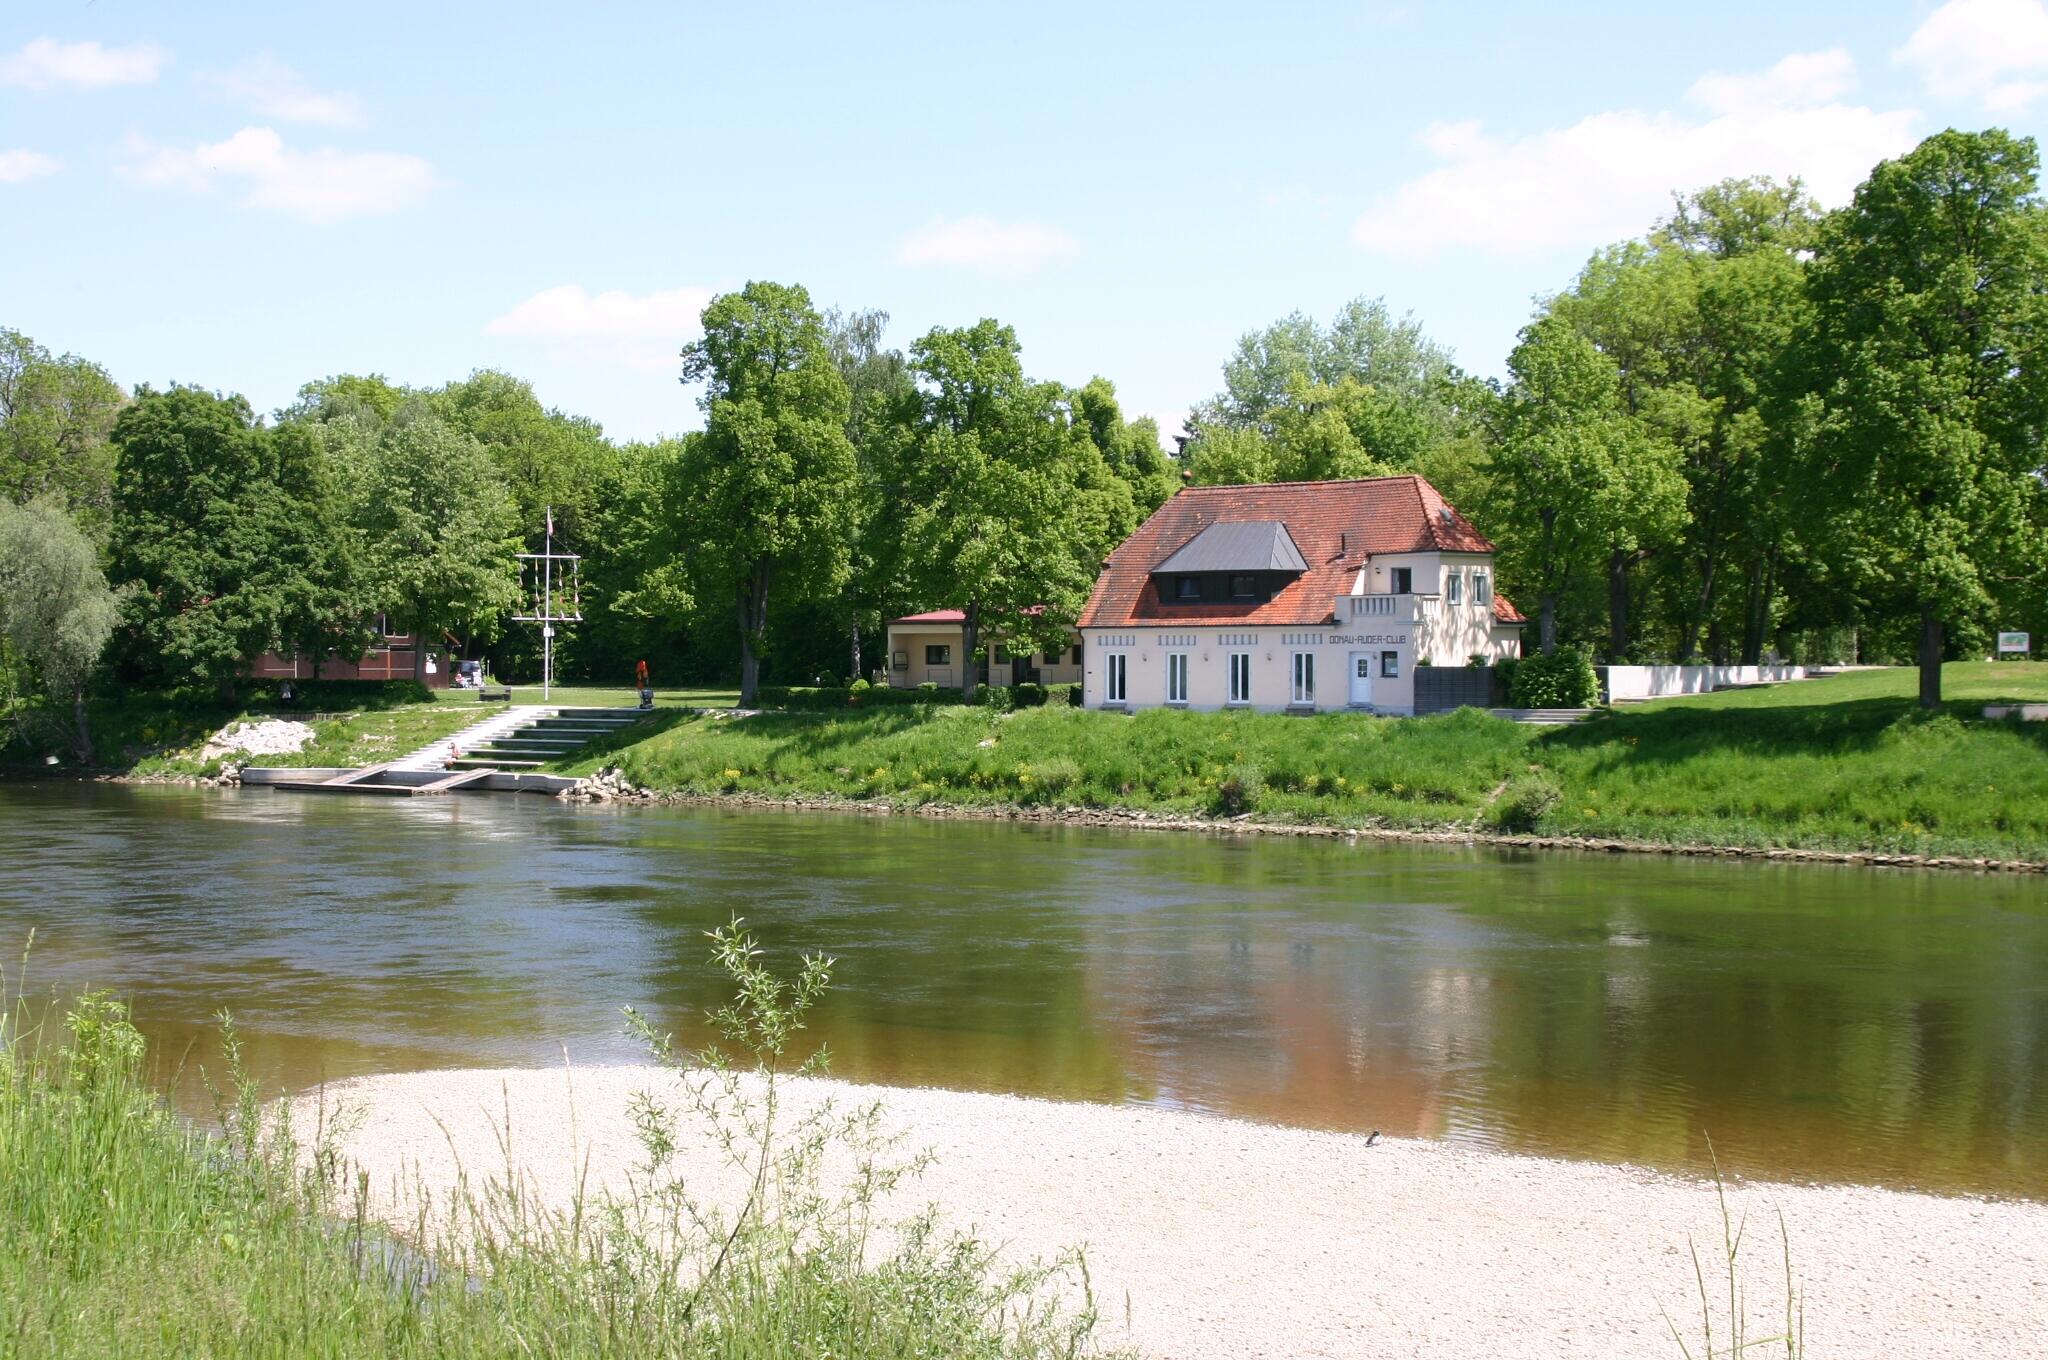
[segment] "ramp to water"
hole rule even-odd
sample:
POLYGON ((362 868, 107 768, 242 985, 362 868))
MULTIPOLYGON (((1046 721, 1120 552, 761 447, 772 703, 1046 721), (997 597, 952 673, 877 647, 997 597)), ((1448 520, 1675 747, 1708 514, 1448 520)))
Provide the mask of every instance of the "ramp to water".
POLYGON ((572 754, 591 741, 627 728, 648 715, 639 708, 555 708, 528 706, 500 712, 455 734, 391 762, 354 770, 313 772, 261 771, 261 783, 280 789, 389 796, 416 796, 505 786, 491 782, 494 776, 515 774, 540 783, 572 783, 537 774, 544 766, 572 754))

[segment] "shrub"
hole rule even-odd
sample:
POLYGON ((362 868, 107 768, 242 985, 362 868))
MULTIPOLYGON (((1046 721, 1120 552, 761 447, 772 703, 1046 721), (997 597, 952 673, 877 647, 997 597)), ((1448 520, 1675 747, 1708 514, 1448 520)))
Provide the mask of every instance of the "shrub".
POLYGON ((866 695, 873 687, 870 681, 864 678, 857 678, 848 687, 853 694, 866 695))
POLYGON ((1489 822, 1498 830, 1514 833, 1534 832, 1545 817, 1562 804, 1563 787, 1555 776, 1544 770, 1533 770, 1511 778, 1486 815, 1489 822))
POLYGON ((1264 777, 1256 765, 1239 763, 1231 766, 1218 787, 1215 805, 1217 811, 1224 816, 1241 816, 1254 810, 1265 787, 1264 777))
POLYGON ((1584 650, 1568 647, 1559 649, 1554 655, 1525 657, 1512 669, 1509 687, 1512 705, 1519 708, 1575 708, 1590 706, 1598 696, 1598 681, 1588 656, 1584 650))
POLYGON ((1013 711, 1018 705, 1017 696, 1011 687, 991 685, 980 688, 977 692, 976 701, 978 705, 999 713, 1013 711))
POLYGON ((1022 682, 1013 687, 1015 707, 1020 708, 1040 707, 1046 704, 1048 696, 1047 686, 1034 682, 1022 682))

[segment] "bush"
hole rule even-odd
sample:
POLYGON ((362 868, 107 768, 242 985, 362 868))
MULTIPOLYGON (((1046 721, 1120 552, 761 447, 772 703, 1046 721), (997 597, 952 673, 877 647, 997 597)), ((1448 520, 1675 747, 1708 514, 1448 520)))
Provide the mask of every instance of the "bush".
POLYGON ((795 711, 833 711, 847 708, 913 704, 956 704, 962 702, 959 690, 928 684, 913 690, 885 686, 841 687, 761 685, 757 692, 757 704, 762 708, 795 711))
POLYGON ((1533 770, 1512 778, 1487 814, 1487 820, 1498 830, 1513 833, 1530 833, 1536 830, 1544 818, 1561 805, 1564 795, 1562 785, 1555 776, 1544 770, 1533 770))
POLYGON ((1265 787, 1265 780, 1257 765, 1237 764, 1230 767, 1218 788, 1215 806, 1217 812, 1225 816, 1237 816, 1246 814, 1254 810, 1265 787))
POLYGON ((1022 682, 1013 687, 1016 708, 1042 707, 1046 704, 1048 697, 1047 687, 1042 684, 1034 682, 1022 682))
POLYGON ((976 701, 978 705, 996 712, 1010 712, 1018 706, 1017 696, 1011 687, 990 685, 982 687, 977 691, 976 701))
POLYGON ((1083 686, 1077 683, 1067 683, 1046 686, 1046 703, 1051 706, 1064 706, 1078 708, 1083 706, 1083 686))
POLYGON ((1508 683, 1512 706, 1519 708, 1575 708, 1591 706, 1598 696, 1598 681, 1588 655, 1583 649, 1568 647, 1559 649, 1554 655, 1525 657, 1513 669, 1508 683))

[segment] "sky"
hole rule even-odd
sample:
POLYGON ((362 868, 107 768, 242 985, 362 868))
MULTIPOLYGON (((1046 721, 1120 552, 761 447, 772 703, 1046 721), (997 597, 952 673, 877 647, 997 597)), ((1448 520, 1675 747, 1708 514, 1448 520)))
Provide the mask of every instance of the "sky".
POLYGON ((72 0, 0 6, 0 325, 101 363, 123 384, 186 382, 245 394, 261 412, 286 405, 303 382, 346 371, 432 386, 490 366, 530 379, 544 403, 599 420, 615 438, 649 438, 702 424, 676 359, 708 297, 756 278, 805 284, 819 305, 887 310, 892 344, 991 315, 1015 327, 1034 378, 1115 381, 1128 415, 1153 414, 1170 433, 1190 405, 1212 394, 1236 338, 1296 310, 1321 318, 1360 295, 1413 315, 1471 371, 1497 376, 1536 299, 1564 287, 1594 248, 1645 232, 1681 192, 1737 174, 1800 175, 1825 205, 1844 203, 1872 165, 1948 125, 2041 134, 2048 115, 2048 5, 2042 0, 1724 4, 925 5, 522 4, 181 5, 72 0))

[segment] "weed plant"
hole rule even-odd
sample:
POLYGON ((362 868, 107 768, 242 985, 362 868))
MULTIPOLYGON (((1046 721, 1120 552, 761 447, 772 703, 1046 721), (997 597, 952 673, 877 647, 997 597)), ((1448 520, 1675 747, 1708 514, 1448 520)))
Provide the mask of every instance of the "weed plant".
POLYGON ((649 1093, 636 1109, 645 1157, 631 1194, 613 1196, 579 1187, 565 1205, 547 1202, 512 1167, 434 1198, 418 1187, 414 1217, 396 1232, 377 1219, 366 1179, 348 1170, 337 1150, 348 1123, 324 1108, 312 1127, 259 1100, 227 1018, 218 1126, 204 1130, 174 1115, 144 1080, 144 1043, 121 1004, 102 993, 80 997, 58 1021, 37 1023, 16 995, 0 1033, 0 1356, 63 1360, 105 1357, 653 1357, 790 1360, 867 1356, 1038 1360, 1079 1354, 1094 1324, 1078 1259, 1013 1268, 976 1239, 946 1234, 928 1214, 899 1224, 879 1218, 880 1200, 920 1167, 880 1131, 879 1110, 790 1100, 782 1067, 805 1014, 829 980, 829 962, 812 958, 791 984, 770 976, 738 921, 714 939, 738 992, 713 1018, 732 1048, 688 1061, 637 1019, 633 1025, 675 1071, 674 1093, 649 1093), (747 1188, 736 1207, 695 1195, 676 1168, 679 1145, 708 1135, 747 1188), (1060 1305, 1076 1283, 1084 1301, 1077 1311, 1060 1305))

